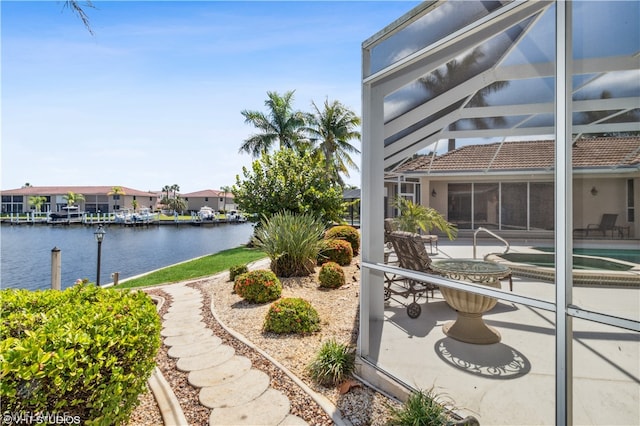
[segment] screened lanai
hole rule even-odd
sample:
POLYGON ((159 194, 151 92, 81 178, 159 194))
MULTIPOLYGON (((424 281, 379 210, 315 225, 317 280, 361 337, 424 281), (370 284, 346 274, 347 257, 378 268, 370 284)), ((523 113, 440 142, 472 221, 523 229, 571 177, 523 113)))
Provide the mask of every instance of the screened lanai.
MULTIPOLYGON (((483 422, 509 424, 598 424, 606 419, 623 424, 640 423, 640 289, 632 287, 618 288, 573 286, 573 246, 583 244, 573 232, 583 214, 591 221, 614 212, 628 236, 624 247, 638 250, 640 231, 640 33, 640 3, 600 1, 552 2, 530 1, 426 1, 363 43, 363 88, 362 281, 359 354, 361 374, 395 394, 439 385, 483 422), (451 150, 480 145, 496 147, 492 155, 473 159, 475 171, 456 178, 472 188, 495 181, 497 187, 520 184, 528 198, 522 202, 533 205, 530 188, 544 184, 549 198, 541 202, 552 212, 549 239, 555 255, 555 277, 552 284, 517 278, 516 290, 508 291, 394 267, 384 263, 385 178, 398 179, 398 188, 415 192, 412 198, 426 205, 452 199, 446 186, 432 187, 433 181, 406 178, 401 167, 416 154, 427 154, 425 164, 451 150), (442 321, 453 315, 442 298, 422 303, 423 316, 411 322, 383 298, 385 274, 393 273, 499 299, 494 321, 505 329, 501 343, 483 346, 454 342, 442 333, 442 321), (528 367, 498 383, 467 372, 453 372, 442 356, 444 346, 446 353, 483 354, 479 369, 497 367, 490 357, 518 353, 528 367), (490 174, 501 151, 515 142, 537 149, 542 145, 553 161, 539 170, 522 173, 502 167, 499 174, 490 174), (595 147, 586 155, 603 161, 575 164, 573 151, 586 147, 595 147), (625 153, 612 158, 619 146, 594 142, 605 140, 612 144, 625 139, 625 153), (402 366, 416 362, 409 374, 402 366), (536 394, 546 403, 534 406, 536 394), (495 413, 509 409, 509 417, 495 413), (593 405, 593 400, 610 402, 593 405)), ((462 240, 446 254, 471 257, 462 240)), ((441 209, 445 217, 451 210, 441 209)))

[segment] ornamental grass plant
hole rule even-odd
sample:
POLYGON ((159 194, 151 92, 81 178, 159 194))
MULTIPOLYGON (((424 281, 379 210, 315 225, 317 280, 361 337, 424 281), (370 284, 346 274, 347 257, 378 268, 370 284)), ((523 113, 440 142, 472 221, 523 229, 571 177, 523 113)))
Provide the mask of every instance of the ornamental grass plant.
POLYGON ((350 346, 339 343, 334 339, 330 339, 324 343, 314 359, 308 366, 308 371, 312 379, 318 383, 327 386, 337 385, 344 381, 353 371, 355 364, 355 355, 354 351, 350 346))
POLYGON ((323 236, 325 228, 320 220, 309 214, 296 214, 285 211, 268 218, 264 218, 256 231, 253 241, 254 245, 266 253, 271 260, 270 268, 278 277, 286 277, 307 276, 313 273, 318 256, 323 246, 323 236))
POLYGON ((412 392, 405 403, 399 408, 390 407, 391 415, 387 425, 417 426, 442 426, 449 425, 451 420, 447 413, 446 407, 438 401, 439 395, 436 394, 432 388, 428 390, 420 390, 416 392, 412 392))

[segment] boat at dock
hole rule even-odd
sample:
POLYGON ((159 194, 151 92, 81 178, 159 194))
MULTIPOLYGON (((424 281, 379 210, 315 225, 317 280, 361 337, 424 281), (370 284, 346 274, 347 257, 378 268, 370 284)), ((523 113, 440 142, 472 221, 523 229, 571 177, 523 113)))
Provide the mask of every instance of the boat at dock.
POLYGON ((85 212, 80 211, 77 206, 67 206, 56 212, 50 212, 48 218, 48 223, 82 223, 85 212))

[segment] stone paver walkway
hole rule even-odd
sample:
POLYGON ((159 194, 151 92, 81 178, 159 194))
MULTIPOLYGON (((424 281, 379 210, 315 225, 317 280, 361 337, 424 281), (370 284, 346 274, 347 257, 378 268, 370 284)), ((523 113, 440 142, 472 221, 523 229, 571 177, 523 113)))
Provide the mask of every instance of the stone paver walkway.
POLYGON ((177 359, 177 368, 188 373, 188 381, 193 387, 200 388, 199 399, 201 404, 212 409, 209 421, 209 425, 303 425, 307 424, 303 419, 290 414, 290 402, 283 393, 270 387, 270 379, 268 375, 257 369, 252 368, 250 359, 236 354, 233 348, 224 344, 202 321, 203 298, 199 291, 183 284, 162 287, 164 291, 172 296, 173 302, 162 320, 163 327, 161 332, 165 345, 169 346, 168 355, 177 359))

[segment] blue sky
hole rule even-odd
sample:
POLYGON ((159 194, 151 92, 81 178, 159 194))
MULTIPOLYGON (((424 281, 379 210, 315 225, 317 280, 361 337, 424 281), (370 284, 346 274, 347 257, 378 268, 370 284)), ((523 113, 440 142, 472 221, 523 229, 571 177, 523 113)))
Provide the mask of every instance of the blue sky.
MULTIPOLYGON (((265 111, 266 92, 295 90, 295 108, 311 112, 311 100, 321 105, 326 98, 340 101, 361 115, 361 43, 412 8, 417 2, 326 1, 322 2, 115 1, 93 2, 97 9, 87 9, 95 36, 91 36, 77 17, 63 7, 63 2, 46 1, 28 2, 0 1, 2 53, 2 146, 2 189, 17 188, 28 182, 35 186, 62 185, 118 185, 152 191, 177 182, 183 193, 235 184, 235 176, 253 161, 248 154, 238 154, 239 145, 256 130, 245 123, 240 111, 245 109, 265 111)), ((354 171, 346 182, 360 186, 360 174, 354 171)))

